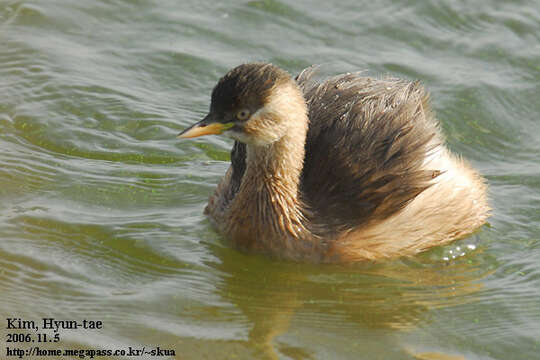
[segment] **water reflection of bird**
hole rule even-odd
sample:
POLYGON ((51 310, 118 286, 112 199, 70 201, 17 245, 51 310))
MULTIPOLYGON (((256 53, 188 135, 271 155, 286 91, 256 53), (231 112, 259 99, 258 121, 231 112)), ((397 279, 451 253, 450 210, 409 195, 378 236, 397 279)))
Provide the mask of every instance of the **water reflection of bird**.
MULTIPOLYGON (((328 264, 323 266, 274 261, 257 256, 251 256, 234 251, 220 244, 210 243, 210 250, 216 260, 207 263, 220 278, 216 286, 216 292, 225 304, 233 304, 234 310, 223 313, 223 321, 231 322, 232 315, 238 318, 232 322, 246 324, 242 339, 234 342, 256 351, 258 359, 278 359, 284 357, 299 359, 319 358, 320 342, 327 344, 337 337, 344 339, 356 338, 358 348, 369 348, 372 353, 383 354, 388 343, 380 340, 388 334, 393 339, 397 331, 412 331, 430 322, 433 310, 466 311, 472 307, 463 306, 480 300, 484 287, 482 279, 492 274, 496 267, 497 259, 479 249, 469 252, 463 257, 449 261, 441 261, 440 250, 414 258, 374 263, 360 263, 347 266, 328 264), (298 342, 288 342, 290 338, 303 339, 298 342)), ((398 347, 404 347, 401 357, 412 358, 425 349, 415 348, 414 344, 401 339, 398 347)), ((340 349, 342 355, 359 349, 340 349)), ((199 321, 208 321, 205 314, 199 321)))
POLYGON ((178 137, 185 138, 222 133, 236 140, 231 155, 231 166, 209 201, 205 211, 221 231, 241 248, 290 259, 320 261, 353 261, 410 255, 469 234, 486 221, 489 212, 484 181, 469 165, 446 149, 437 122, 430 110, 427 95, 419 83, 393 79, 377 80, 354 74, 340 75, 319 83, 312 80, 313 69, 306 69, 294 79, 286 72, 271 64, 254 63, 237 66, 221 78, 213 90, 209 115, 183 132, 178 137))

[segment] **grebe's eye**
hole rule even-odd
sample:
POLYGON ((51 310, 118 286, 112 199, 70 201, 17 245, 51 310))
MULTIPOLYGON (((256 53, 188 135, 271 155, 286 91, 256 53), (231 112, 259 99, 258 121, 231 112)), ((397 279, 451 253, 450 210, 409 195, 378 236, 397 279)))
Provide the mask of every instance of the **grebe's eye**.
POLYGON ((250 115, 250 111, 247 109, 243 109, 239 111, 238 111, 236 115, 237 119, 243 121, 248 119, 250 115))

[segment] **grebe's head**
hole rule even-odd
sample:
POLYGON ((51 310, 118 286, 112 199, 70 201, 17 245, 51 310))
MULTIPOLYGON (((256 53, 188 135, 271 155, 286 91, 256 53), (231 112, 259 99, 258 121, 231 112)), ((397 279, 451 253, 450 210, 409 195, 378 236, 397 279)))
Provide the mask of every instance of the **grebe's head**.
POLYGON ((213 134, 223 134, 243 143, 260 146, 269 145, 283 137, 290 129, 292 123, 300 116, 305 117, 307 112, 305 102, 301 91, 287 72, 273 65, 264 63, 253 63, 241 65, 233 69, 221 78, 213 90, 209 114, 204 119, 183 131, 177 137, 184 138, 189 138, 213 134))

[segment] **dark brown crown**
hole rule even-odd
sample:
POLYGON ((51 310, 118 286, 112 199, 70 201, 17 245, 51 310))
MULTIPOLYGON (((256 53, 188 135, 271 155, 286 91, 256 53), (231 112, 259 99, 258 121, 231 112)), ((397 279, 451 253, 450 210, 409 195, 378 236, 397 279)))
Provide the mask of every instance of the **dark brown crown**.
POLYGON ((211 106, 211 111, 220 114, 237 111, 242 108, 248 108, 253 112, 264 105, 272 89, 279 85, 291 80, 290 75, 283 70, 271 64, 265 63, 250 63, 237 66, 222 77, 214 88, 212 93, 211 106))

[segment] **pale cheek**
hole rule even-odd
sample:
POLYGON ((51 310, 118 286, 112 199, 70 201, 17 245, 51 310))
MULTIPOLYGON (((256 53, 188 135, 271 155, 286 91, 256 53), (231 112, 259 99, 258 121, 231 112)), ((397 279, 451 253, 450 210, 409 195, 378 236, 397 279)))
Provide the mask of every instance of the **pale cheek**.
POLYGON ((259 129, 255 130, 245 129, 246 135, 250 140, 253 145, 264 146, 271 144, 280 139, 274 131, 276 129, 266 129, 262 128, 264 129, 259 129))
POLYGON ((277 120, 281 120, 273 113, 268 112, 266 108, 263 108, 256 112, 243 126, 243 132, 231 130, 225 132, 224 135, 243 143, 258 146, 267 146, 279 140, 287 131, 287 124, 277 120))
POLYGON ((245 128, 245 132, 252 138, 256 139, 255 141, 261 145, 267 145, 273 143, 281 138, 285 134, 286 130, 286 123, 278 121, 279 120, 267 113, 265 113, 266 116, 261 116, 257 118, 252 118, 245 128))

